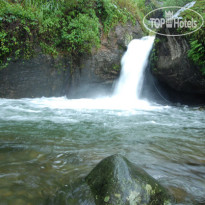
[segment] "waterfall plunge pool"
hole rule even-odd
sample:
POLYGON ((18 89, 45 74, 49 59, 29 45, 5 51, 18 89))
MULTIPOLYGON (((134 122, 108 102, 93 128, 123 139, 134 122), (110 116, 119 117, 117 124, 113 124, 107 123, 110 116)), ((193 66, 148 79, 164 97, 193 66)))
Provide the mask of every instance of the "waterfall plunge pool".
POLYGON ((106 105, 107 99, 90 100, 92 99, 70 100, 63 97, 60 98, 21 99, 17 100, 0 99, 0 106, 1 111, 0 122, 0 204, 43 204, 46 197, 55 195, 56 190, 67 185, 82 176, 86 176, 97 163, 104 158, 110 155, 118 153, 123 155, 135 164, 139 165, 171 191, 181 204, 205 204, 205 140, 204 136, 205 132, 205 111, 196 108, 184 107, 174 107, 149 104, 148 102, 141 101, 138 106, 125 109, 115 106, 115 100, 109 110, 106 105), (101 103, 102 107, 96 107, 100 105, 101 103))
POLYGON ((99 161, 112 154, 121 154, 145 170, 173 193, 179 204, 205 204, 205 120, 205 110, 183 106, 179 107, 165 106, 155 104, 139 99, 142 85, 143 72, 146 65, 148 56, 154 41, 154 37, 146 37, 139 40, 135 40, 131 42, 122 60, 122 72, 113 97, 109 98, 68 100, 66 97, 56 98, 22 99, 15 100, 7 99, 0 99, 0 201, 0 205, 27 205, 44 204, 46 197, 55 196, 56 191, 63 186, 68 186, 72 182, 81 177, 86 176, 99 161))

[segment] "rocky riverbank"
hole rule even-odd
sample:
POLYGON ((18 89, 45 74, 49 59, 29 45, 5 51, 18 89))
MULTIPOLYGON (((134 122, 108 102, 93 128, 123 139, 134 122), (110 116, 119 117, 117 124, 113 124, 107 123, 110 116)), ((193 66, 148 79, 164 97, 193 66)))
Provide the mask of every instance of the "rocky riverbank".
POLYGON ((110 31, 108 35, 102 33, 101 40, 101 47, 97 50, 93 50, 91 54, 84 54, 79 56, 74 60, 70 57, 62 55, 55 58, 50 55, 44 55, 40 49, 36 50, 36 56, 28 60, 19 60, 13 61, 5 68, 0 71, 0 97, 7 98, 43 97, 42 96, 48 97, 65 95, 72 98, 79 97, 90 97, 105 93, 110 93, 112 89, 112 85, 114 81, 118 76, 120 71, 120 64, 121 58, 129 42, 135 38, 139 38, 143 36, 143 32, 138 22, 137 21, 135 26, 131 22, 124 25, 119 24, 110 31))

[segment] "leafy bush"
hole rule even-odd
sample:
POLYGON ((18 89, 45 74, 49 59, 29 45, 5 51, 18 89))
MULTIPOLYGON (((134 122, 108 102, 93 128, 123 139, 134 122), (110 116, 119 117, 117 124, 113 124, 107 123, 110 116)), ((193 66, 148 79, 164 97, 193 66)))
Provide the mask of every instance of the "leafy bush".
MULTIPOLYGON (((203 24, 203 26, 196 32, 188 36, 187 37, 187 38, 190 43, 190 49, 188 52, 188 57, 197 65, 199 65, 200 69, 205 76, 205 24, 203 24)), ((204 0, 198 0, 192 8, 195 11, 202 15, 203 19, 205 19, 205 4, 204 0)), ((200 24, 202 23, 202 19, 198 16, 198 14, 192 12, 190 16, 190 14, 189 9, 182 14, 183 18, 185 18, 189 20, 191 20, 191 18, 194 18, 195 21, 196 19, 199 23, 200 24)))
POLYGON ((192 0, 163 0, 162 3, 163 1, 163 6, 181 6, 181 7, 187 4, 188 3, 194 1, 192 0))
POLYGON ((38 25, 37 21, 34 15, 30 12, 26 11, 19 5, 13 5, 8 3, 4 1, 1 1, 0 4, 2 6, 0 12, 0 66, 5 67, 12 58, 16 58, 16 59, 20 57, 28 58, 32 55, 33 51, 33 47, 36 37, 36 29, 38 25))
POLYGON ((189 50, 188 55, 194 62, 200 66, 201 66, 201 70, 204 75, 205 75, 205 51, 204 47, 205 47, 203 43, 198 40, 191 40, 190 45, 191 45, 191 49, 189 50))
POLYGON ((87 14, 81 14, 80 12, 80 14, 70 21, 68 25, 66 21, 63 22, 62 35, 62 40, 64 44, 65 44, 68 51, 76 52, 76 51, 81 53, 83 52, 90 51, 93 46, 94 45, 98 47, 100 43, 99 32, 99 27, 100 25, 98 21, 97 17, 91 17, 87 14))
POLYGON ((137 5, 140 0, 68 0, 8 0, 10 1, 0 0, 0 65, 5 67, 10 60, 16 58, 28 58, 33 55, 36 46, 40 46, 44 52, 54 55, 61 53, 73 54, 77 55, 84 52, 90 52, 93 47, 98 47, 100 44, 100 30, 108 33, 113 27, 119 23, 124 23, 129 20, 135 23, 136 19, 140 20, 142 15, 137 5))

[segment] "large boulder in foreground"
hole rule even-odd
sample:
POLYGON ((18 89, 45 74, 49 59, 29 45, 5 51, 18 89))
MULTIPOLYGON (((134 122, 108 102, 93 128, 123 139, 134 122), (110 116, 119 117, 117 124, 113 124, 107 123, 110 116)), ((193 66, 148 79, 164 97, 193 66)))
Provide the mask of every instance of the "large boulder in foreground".
POLYGON ((68 188, 59 191, 55 199, 49 200, 49 204, 80 204, 95 205, 93 204, 101 205, 105 204, 120 205, 165 205, 172 204, 173 200, 164 187, 163 187, 153 178, 140 168, 133 164, 124 157, 120 155, 113 155, 101 161, 90 173, 85 179, 68 188))

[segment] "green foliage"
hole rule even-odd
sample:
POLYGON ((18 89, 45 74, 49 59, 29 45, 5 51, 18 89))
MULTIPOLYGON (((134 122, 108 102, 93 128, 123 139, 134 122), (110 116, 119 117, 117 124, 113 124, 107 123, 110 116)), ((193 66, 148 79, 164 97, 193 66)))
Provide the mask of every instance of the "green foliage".
POLYGON ((158 8, 158 7, 162 7, 162 4, 159 4, 159 1, 153 0, 148 1, 146 0, 135 0, 136 4, 137 18, 140 23, 141 23, 143 31, 146 33, 147 31, 148 30, 144 27, 143 22, 144 16, 148 14, 150 12, 158 8))
POLYGON ((55 46, 54 45, 50 45, 43 42, 40 42, 40 46, 43 52, 47 54, 49 54, 55 57, 59 54, 55 46))
POLYGON ((188 55, 194 62, 200 66, 203 66, 202 69, 203 74, 205 74, 205 53, 204 44, 198 40, 191 40, 190 45, 191 45, 191 49, 189 50, 188 55))
POLYGON ((5 67, 11 59, 18 59, 19 57, 28 58, 33 55, 33 47, 36 34, 36 28, 38 24, 36 19, 34 15, 31 13, 27 11, 27 12, 19 5, 13 5, 1 0, 0 3, 1 7, 0 14, 0 65, 1 67, 5 67))
POLYGON ((95 17, 91 17, 87 14, 81 14, 80 12, 80 14, 70 21, 68 25, 67 26, 67 22, 63 22, 65 26, 63 26, 62 31, 62 40, 65 44, 68 51, 77 52, 75 51, 82 52, 91 51, 91 49, 94 45, 98 47, 100 43, 99 34, 99 27, 100 25, 96 16, 95 17))
POLYGON ((119 4, 113 4, 111 1, 107 0, 103 0, 104 12, 106 13, 103 15, 107 17, 104 20, 103 18, 104 22, 105 31, 109 31, 109 29, 115 25, 116 25, 116 23, 120 21, 124 23, 125 22, 128 20, 128 16, 127 18, 126 14, 123 9, 122 9, 117 5, 119 4))
POLYGON ((0 0, 0 66, 5 67, 11 59, 28 58, 34 55, 35 48, 40 46, 43 52, 56 56, 60 53, 75 55, 86 52, 91 52, 92 48, 98 48, 100 44, 100 31, 107 33, 116 25, 120 23, 124 23, 128 21, 136 22, 136 19, 140 20, 143 15, 138 7, 139 0, 67 0, 8 0, 10 1, 0 0))
MULTIPOLYGON (((203 25, 198 31, 188 36, 187 37, 187 38, 190 43, 190 49, 188 52, 188 56, 194 63, 200 67, 200 69, 205 76, 205 24, 203 24, 203 25)), ((198 0, 192 9, 202 15, 203 19, 205 19, 205 1, 203 0, 198 0)), ((190 16, 190 12, 188 10, 182 14, 183 18, 189 19, 190 21, 192 17, 195 21, 196 19, 199 25, 201 25, 202 24, 202 20, 198 15, 198 14, 192 12, 190 16)), ((183 30, 180 32, 184 32, 183 30)))
POLYGON ((135 23, 136 18, 137 14, 136 8, 136 4, 134 0, 126 0, 128 1, 120 0, 95 0, 94 8, 96 12, 96 15, 100 18, 100 22, 102 22, 104 30, 104 31, 108 33, 113 27, 119 23, 126 23, 128 20, 134 23, 135 23))
POLYGON ((119 65, 121 64, 115 64, 112 66, 113 70, 118 71, 116 72, 120 71, 121 66, 119 65))
POLYGON ((194 1, 192 0, 162 0, 163 6, 183 6, 190 2, 194 1))
POLYGON ((158 38, 156 38, 154 44, 153 48, 151 52, 150 58, 151 66, 152 67, 154 72, 156 72, 157 71, 156 66, 158 59, 158 51, 157 53, 158 49, 157 48, 159 43, 160 43, 161 40, 158 38))

